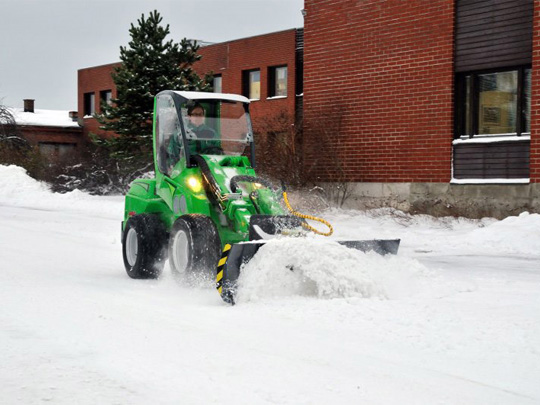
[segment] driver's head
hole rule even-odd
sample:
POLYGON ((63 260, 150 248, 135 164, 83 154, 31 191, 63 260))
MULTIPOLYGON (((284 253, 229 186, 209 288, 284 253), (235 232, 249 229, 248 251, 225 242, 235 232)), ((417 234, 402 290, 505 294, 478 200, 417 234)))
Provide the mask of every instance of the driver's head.
POLYGON ((201 104, 195 104, 195 105, 189 108, 188 111, 188 117, 190 122, 193 126, 198 127, 205 123, 205 111, 201 104))

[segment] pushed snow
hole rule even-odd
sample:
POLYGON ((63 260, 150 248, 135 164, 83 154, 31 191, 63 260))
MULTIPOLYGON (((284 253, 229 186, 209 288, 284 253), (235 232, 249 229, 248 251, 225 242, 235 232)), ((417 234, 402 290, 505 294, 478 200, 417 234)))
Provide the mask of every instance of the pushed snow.
POLYGON ((393 255, 381 256, 375 253, 366 253, 345 247, 334 241, 314 238, 300 238, 296 239, 273 239, 262 246, 252 260, 243 267, 239 280, 238 302, 289 296, 304 296, 328 299, 356 297, 381 299, 396 298, 418 290, 421 280, 430 277, 427 268, 414 259, 400 258, 393 255))

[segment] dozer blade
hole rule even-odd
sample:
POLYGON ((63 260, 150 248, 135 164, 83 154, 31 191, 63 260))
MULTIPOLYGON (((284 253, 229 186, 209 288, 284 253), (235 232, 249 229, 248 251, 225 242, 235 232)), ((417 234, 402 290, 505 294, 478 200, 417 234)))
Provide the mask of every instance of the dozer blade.
MULTIPOLYGON (((240 274, 242 266, 250 261, 257 252, 266 242, 264 241, 253 241, 230 245, 226 245, 223 251, 217 270, 216 287, 222 298, 226 302, 234 305, 234 298, 236 294, 237 280, 240 274)), ((394 240, 377 240, 355 241, 336 241, 349 248, 360 250, 364 252, 372 251, 382 255, 389 254, 397 254, 400 242, 399 238, 394 240)))

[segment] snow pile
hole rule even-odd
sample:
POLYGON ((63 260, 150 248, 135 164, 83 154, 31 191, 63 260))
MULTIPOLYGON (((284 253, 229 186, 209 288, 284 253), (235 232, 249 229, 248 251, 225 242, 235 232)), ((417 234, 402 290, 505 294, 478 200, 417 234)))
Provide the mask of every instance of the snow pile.
POLYGON ((0 201, 20 201, 36 195, 42 196, 51 193, 49 188, 45 183, 39 182, 29 176, 24 168, 13 165, 6 166, 4 165, 0 165, 0 201))
POLYGON ((354 297, 380 299, 398 298, 422 290, 422 282, 432 277, 426 267, 415 260, 392 255, 382 256, 375 253, 366 253, 343 246, 334 241, 312 238, 300 238, 298 239, 273 239, 262 246, 252 260, 243 267, 239 280, 238 302, 253 301, 270 298, 294 296, 316 297, 325 299, 354 297))
POLYGON ((0 205, 8 205, 25 207, 39 209, 56 209, 72 211, 82 211, 89 210, 99 213, 109 213, 115 217, 121 218, 123 210, 121 197, 104 197, 92 196, 81 191, 77 190, 63 194, 57 193, 53 193, 47 185, 32 178, 28 175, 25 169, 14 165, 0 165, 0 205))
POLYGON ((540 214, 531 214, 525 212, 517 216, 508 217, 501 221, 495 222, 485 227, 474 230, 469 234, 466 243, 470 246, 474 246, 484 251, 488 251, 521 254, 531 254, 536 255, 540 253, 540 214))

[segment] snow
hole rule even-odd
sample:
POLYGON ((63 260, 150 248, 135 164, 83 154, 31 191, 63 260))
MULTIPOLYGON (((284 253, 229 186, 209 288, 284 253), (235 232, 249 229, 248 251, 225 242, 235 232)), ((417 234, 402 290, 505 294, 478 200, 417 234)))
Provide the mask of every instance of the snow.
POLYGON ((454 179, 454 177, 451 181, 452 184, 530 184, 530 178, 513 179, 503 178, 485 179, 479 178, 481 179, 454 179))
POLYGON ((525 213, 499 221, 489 218, 475 220, 409 215, 389 208, 364 212, 333 209, 322 214, 336 229, 335 239, 402 238, 399 255, 385 257, 353 251, 321 237, 269 241, 242 271, 237 306, 224 305, 211 285, 188 286, 177 283, 167 267, 159 280, 132 280, 125 274, 121 257, 120 226, 123 209, 123 197, 94 197, 78 191, 60 195, 28 177, 21 168, 0 165, 0 229, 1 259, 0 284, 0 403, 109 404, 197 404, 201 403, 276 404, 538 404, 540 395, 540 215, 525 213))
POLYGON ((486 135, 476 135, 472 138, 467 136, 463 136, 463 138, 453 140, 453 145, 460 144, 485 143, 509 142, 530 141, 530 134, 523 134, 519 136, 515 133, 510 133, 508 134, 486 135))
POLYGON ((18 125, 48 126, 69 127, 79 127, 78 122, 72 120, 69 116, 69 111, 57 110, 48 110, 36 109, 34 113, 28 112, 24 112, 24 110, 20 108, 10 108, 18 125))

